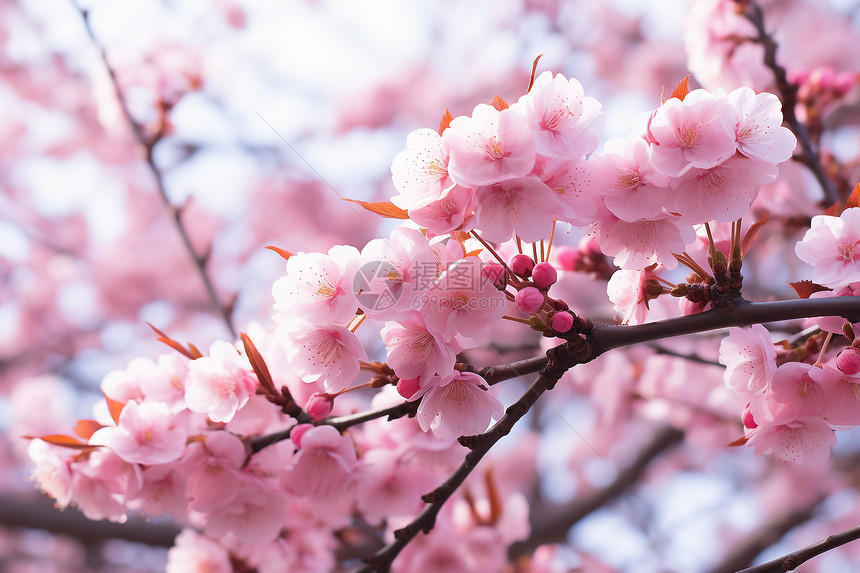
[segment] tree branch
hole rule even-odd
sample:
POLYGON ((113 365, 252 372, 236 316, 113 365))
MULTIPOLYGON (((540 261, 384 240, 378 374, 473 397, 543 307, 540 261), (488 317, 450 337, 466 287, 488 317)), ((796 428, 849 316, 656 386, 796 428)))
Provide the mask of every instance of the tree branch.
POLYGON ((654 436, 642 449, 632 463, 621 471, 611 483, 583 498, 574 500, 562 506, 555 505, 539 508, 531 507, 531 534, 527 539, 513 544, 509 549, 508 555, 511 560, 533 553, 540 545, 565 541, 570 528, 587 516, 622 494, 627 488, 636 483, 646 470, 651 462, 682 439, 684 434, 680 430, 670 427, 663 427, 654 436))
POLYGON ((785 571, 791 571, 807 561, 830 550, 860 539, 860 525, 837 534, 829 536, 822 540, 797 551, 787 554, 762 564, 738 571, 737 573, 781 573, 785 571))
POLYGON ((53 534, 69 536, 86 545, 94 545, 112 539, 119 539, 146 544, 152 546, 171 547, 180 530, 178 526, 169 522, 159 524, 140 517, 132 517, 124 524, 113 523, 106 521, 92 521, 76 510, 58 511, 48 496, 29 496, 0 497, 0 524, 10 527, 46 530, 53 534))
POLYGON ((106 49, 97 38, 91 25, 88 11, 79 6, 76 0, 71 0, 74 6, 81 15, 87 33, 93 45, 98 51, 103 64, 107 72, 124 117, 131 129, 136 142, 144 152, 144 159, 152 175, 159 195, 165 207, 169 213, 180 236, 184 247, 203 282, 210 302, 222 319, 232 337, 236 339, 237 333, 233 325, 231 304, 222 304, 207 269, 208 254, 198 254, 191 241, 190 236, 182 220, 182 208, 172 203, 167 192, 163 176, 153 157, 154 146, 159 141, 162 134, 158 133, 152 141, 147 141, 143 131, 132 115, 120 86, 114 69, 108 59, 106 49))
POLYGON ((797 118, 795 111, 797 100, 798 86, 788 81, 786 69, 777 63, 776 56, 778 45, 770 34, 766 31, 763 10, 754 0, 736 0, 744 8, 743 14, 754 26, 758 35, 751 40, 759 44, 764 48, 764 63, 773 73, 776 83, 776 87, 783 105, 783 116, 785 122, 798 138, 802 151, 800 159, 813 173, 821 186, 827 200, 831 204, 835 203, 840 200, 839 193, 833 183, 827 176, 821 163, 820 156, 812 141, 806 126, 797 118))

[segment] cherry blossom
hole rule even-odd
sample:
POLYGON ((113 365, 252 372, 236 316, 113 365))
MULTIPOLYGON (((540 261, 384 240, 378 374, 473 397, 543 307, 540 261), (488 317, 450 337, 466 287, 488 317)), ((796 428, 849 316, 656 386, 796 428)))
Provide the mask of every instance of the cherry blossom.
POLYGON ((738 111, 738 119, 735 127, 737 148, 745 156, 775 164, 787 161, 796 147, 797 141, 793 133, 787 128, 782 126, 781 101, 771 93, 755 93, 751 88, 741 87, 728 94, 728 101, 734 105, 738 111))
POLYGON ((239 409, 244 406, 256 389, 257 381, 246 359, 242 357, 234 346, 223 341, 216 341, 210 348, 210 355, 199 358, 191 362, 185 388, 185 401, 191 411, 207 414, 214 422, 229 422, 239 409))
POLYGON ((429 380, 435 375, 446 377, 452 374, 459 347, 454 343, 445 342, 441 334, 429 329, 420 313, 414 312, 408 321, 388 322, 381 332, 381 337, 388 351, 387 362, 402 380, 415 379, 425 382, 429 380))
POLYGON ((720 345, 720 362, 726 366, 724 377, 727 386, 740 395, 745 397, 754 394, 761 394, 769 389, 771 381, 776 370, 776 354, 768 331, 760 325, 753 325, 749 329, 729 328, 729 336, 723 339, 720 345))
POLYGON ((518 100, 516 109, 521 109, 531 125, 535 135, 537 153, 545 156, 575 158, 590 154, 596 149, 600 132, 603 126, 604 116, 601 112, 601 104, 595 99, 584 95, 583 87, 578 80, 558 74, 554 77, 551 72, 544 72, 535 79, 530 91, 518 100))
POLYGON ((453 119, 442 135, 443 146, 449 150, 448 171, 452 179, 460 185, 469 186, 491 185, 512 178, 525 177, 532 169, 535 162, 535 137, 526 120, 514 109, 510 108, 500 111, 486 104, 479 104, 473 111, 471 116, 461 116, 453 119))
POLYGON ((361 360, 366 360, 367 355, 359 340, 353 332, 341 326, 331 324, 327 326, 313 327, 307 330, 295 327, 284 327, 280 330, 287 352, 288 363, 306 383, 321 382, 327 392, 338 392, 348 387, 359 372, 361 360))
POLYGON ((431 381, 421 391, 422 399, 418 409, 418 422, 425 432, 432 431, 434 435, 442 439, 455 439, 459 436, 477 434, 486 430, 492 418, 499 419, 503 412, 503 405, 484 386, 484 379, 472 372, 456 372, 448 378, 431 381))
POLYGON ((320 253, 301 253, 290 257, 287 261, 287 275, 275 282, 272 291, 275 301, 275 309, 285 314, 302 316, 310 322, 320 323, 329 322, 346 322, 354 315, 357 305, 353 288, 354 277, 359 265, 359 252, 354 246, 336 245, 329 250, 327 255, 320 253))
POLYGON ((651 161, 657 170, 669 176, 680 176, 692 168, 706 169, 717 166, 735 153, 735 134, 734 130, 736 113, 733 107, 723 94, 714 94, 705 90, 693 90, 682 101, 676 98, 670 98, 658 109, 648 125, 649 132, 654 139, 652 147, 651 161))
POLYGON ((139 405, 131 399, 123 408, 116 426, 105 427, 96 431, 89 440, 89 444, 109 447, 120 457, 127 462, 147 465, 168 463, 179 458, 185 451, 186 432, 184 428, 177 426, 166 404, 158 402, 147 402, 139 405))
POLYGON ((838 217, 827 215, 818 215, 812 218, 811 227, 797 244, 795 249, 798 257, 813 266, 813 281, 831 288, 840 288, 854 282, 860 282, 860 207, 848 208, 838 217))

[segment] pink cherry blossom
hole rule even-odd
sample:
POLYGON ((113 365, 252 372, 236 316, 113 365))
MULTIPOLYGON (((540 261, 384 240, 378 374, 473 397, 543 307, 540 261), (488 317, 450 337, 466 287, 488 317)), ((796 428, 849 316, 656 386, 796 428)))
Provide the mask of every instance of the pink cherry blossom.
POLYGON ((461 116, 453 119, 442 135, 443 144, 449 151, 448 171, 453 181, 464 186, 491 185, 507 179, 526 176, 533 168, 536 155, 534 134, 525 119, 516 111, 510 108, 500 111, 486 104, 480 104, 474 109, 471 117, 461 116))
POLYGON ((216 341, 210 348, 210 356, 205 356, 192 361, 189 365, 189 370, 185 390, 185 401, 190 411, 207 414, 211 420, 218 422, 229 422, 255 391, 258 383, 246 358, 239 354, 235 347, 225 341, 216 341))
POLYGON ((707 169, 718 165, 733 155, 736 149, 734 131, 736 112, 724 95, 717 95, 704 90, 695 90, 688 93, 683 101, 671 97, 657 110, 649 125, 649 132, 656 142, 652 147, 651 160, 655 168, 662 173, 673 177, 681 175, 692 168, 707 169))
POLYGON ((231 501, 238 493, 241 481, 241 467, 247 455, 244 445, 239 438, 225 431, 218 431, 207 434, 202 441, 196 441, 190 444, 181 464, 187 479, 187 489, 186 494, 192 509, 207 512, 231 501))
POLYGON ((283 495, 273 487, 265 485, 260 482, 250 480, 243 483, 242 487, 232 501, 215 509, 207 515, 204 531, 211 537, 219 538, 231 533, 242 543, 248 544, 275 539, 280 533, 284 517, 285 500, 283 495))
POLYGON ((610 140, 604 147, 604 154, 588 160, 592 165, 592 175, 607 207, 616 217, 629 222, 658 216, 664 207, 669 185, 669 177, 656 171, 651 163, 650 156, 650 148, 642 138, 631 140, 610 140))
POLYGON ((711 221, 728 222, 741 218, 748 210, 759 188, 759 183, 749 168, 751 160, 741 157, 732 157, 708 169, 691 168, 680 178, 674 182, 669 209, 682 215, 695 224, 711 221))
POLYGON ((186 433, 185 429, 177 425, 166 404, 158 402, 146 402, 139 405, 132 399, 125 406, 120 414, 117 426, 110 426, 97 430, 91 437, 88 443, 111 448, 119 457, 128 462, 146 465, 169 463, 179 458, 185 450, 186 433))
POLYGON ((392 322, 387 323, 380 333, 388 352, 387 363, 401 379, 418 379, 425 382, 430 380, 435 374, 444 377, 449 376, 453 371, 457 352, 461 349, 454 342, 446 343, 440 334, 428 328, 422 316, 414 311, 408 321, 392 322))
POLYGON ((308 322, 318 323, 333 322, 346 322, 354 316, 357 304, 353 288, 353 283, 360 261, 359 251, 355 247, 344 245, 337 245, 328 250, 328 255, 320 253, 302 253, 291 256, 286 263, 287 275, 276 281, 272 290, 275 301, 275 310, 280 312, 283 320, 288 321, 293 317, 299 317, 308 322))
POLYGON ((345 490, 350 484, 354 467, 357 459, 354 445, 350 437, 342 436, 333 426, 319 426, 308 429, 302 436, 300 448, 294 460, 294 465, 282 474, 281 480, 288 490, 300 496, 325 497, 332 497, 345 490))
POLYGON ((389 239, 374 239, 367 243, 361 253, 362 264, 356 282, 361 282, 362 292, 356 295, 360 308, 371 318, 382 321, 403 318, 414 309, 416 299, 436 275, 436 258, 425 236, 418 230, 405 227, 397 227, 392 231, 389 239))
POLYGON ((830 424, 840 426, 853 426, 860 425, 860 377, 846 374, 829 364, 825 364, 820 368, 814 368, 809 371, 809 375, 825 392, 824 417, 830 424))
POLYGON ((208 537, 199 534, 186 527, 176 538, 174 546, 170 548, 167 554, 167 563, 165 567, 165 573, 187 573, 191 572, 222 573, 232 573, 233 569, 227 549, 208 537))
POLYGON ((620 269, 613 273, 607 284, 607 292, 609 299, 615 304, 615 309, 621 316, 622 324, 643 324, 646 320, 649 309, 649 297, 646 291, 647 285, 646 281, 655 281, 657 275, 650 269, 636 270, 620 269))
POLYGON ((558 199, 552 189, 536 177, 511 178, 489 186, 475 188, 475 217, 474 226, 486 240, 504 242, 516 235, 525 241, 532 242, 549 238, 552 228, 552 223, 559 206, 558 199))
POLYGON ((728 100, 739 111, 735 129, 737 149, 744 155, 774 164, 782 163, 790 158, 797 144, 796 136, 787 128, 782 126, 783 118, 781 110, 782 106, 778 98, 770 93, 756 93, 748 87, 741 87, 728 94, 728 100))
POLYGON ((468 230, 471 215, 474 208, 473 188, 455 186, 444 194, 437 200, 425 206, 409 210, 409 216, 412 221, 428 230, 431 235, 441 235, 456 230, 468 230))
POLYGON ((574 161, 562 160, 558 159, 551 161, 538 159, 534 174, 556 194, 561 212, 554 215, 558 220, 567 222, 575 226, 586 226, 592 222, 597 212, 598 192, 598 186, 594 184, 594 163, 583 159, 574 161))
POLYGON ((683 219, 666 211, 656 217, 632 222, 623 221, 608 213, 602 216, 596 223, 596 239, 603 253, 614 257, 615 265, 627 269, 642 269, 655 263, 661 264, 669 271, 678 265, 673 253, 683 253, 686 245, 695 241, 695 232, 692 226, 683 219))
POLYGON ((280 332, 286 345, 289 364, 305 382, 321 382, 327 392, 338 392, 348 387, 358 375, 361 360, 367 360, 367 355, 358 338, 353 332, 339 325, 330 324, 326 326, 305 327, 291 326, 282 328, 280 332))
POLYGON ((726 366, 724 377, 727 386, 741 396, 748 396, 752 394, 761 394, 769 389, 771 380, 776 370, 776 353, 769 333, 762 325, 754 325, 747 329, 735 328, 729 328, 729 335, 720 343, 720 363, 726 366))
POLYGON ((854 207, 845 210, 839 217, 827 215, 818 215, 812 218, 811 227, 797 244, 795 250, 799 258, 814 266, 812 281, 833 288, 840 288, 854 282, 860 282, 860 208, 854 207))
MULTIPOLYGON (((823 417, 826 413, 827 402, 829 398, 825 388, 819 381, 830 382, 826 379, 816 378, 811 375, 811 371, 819 368, 810 364, 797 362, 789 362, 779 366, 774 373, 771 383, 771 394, 768 400, 768 407, 774 425, 789 422, 798 418, 815 417, 823 417)), ((754 413, 757 421, 762 418, 754 413)))
POLYGON ((477 257, 471 256, 456 262, 428 289, 421 308, 427 327, 442 336, 449 344, 457 333, 470 337, 478 335, 504 315, 507 301, 504 296, 491 282, 481 275, 480 270, 482 263, 477 257))
POLYGON ((563 156, 566 161, 590 154, 596 149, 599 135, 603 126, 604 118, 600 104, 596 99, 585 96, 580 82, 572 78, 568 79, 558 73, 554 78, 551 72, 545 71, 537 77, 529 92, 518 100, 516 107, 526 117, 535 133, 537 154, 554 157, 563 156))
POLYGON ((824 462, 830 456, 830 448, 836 441, 836 437, 833 431, 826 421, 816 417, 808 417, 793 420, 783 424, 771 425, 760 425, 748 433, 748 445, 754 447, 756 455, 763 455, 772 454, 777 458, 788 462, 812 464, 824 462))
POLYGON ((460 436, 477 434, 485 431, 489 425, 491 418, 498 420, 503 412, 503 406, 495 396, 486 390, 484 379, 475 373, 455 371, 454 375, 446 379, 438 379, 430 383, 424 390, 422 399, 418 409, 417 419, 422 430, 426 432, 431 431, 439 438, 449 440, 460 436))
POLYGON ((396 206, 409 211, 426 206, 438 200, 455 185, 448 176, 448 156, 442 145, 442 139, 437 131, 425 128, 414 131, 408 135, 406 143, 407 148, 394 157, 391 168, 393 182, 400 195, 393 196, 391 200, 396 206))

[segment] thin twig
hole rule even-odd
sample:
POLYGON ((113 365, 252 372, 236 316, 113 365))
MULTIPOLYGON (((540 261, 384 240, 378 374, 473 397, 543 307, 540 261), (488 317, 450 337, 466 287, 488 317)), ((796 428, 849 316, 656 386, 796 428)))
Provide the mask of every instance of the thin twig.
POLYGON ((801 147, 801 155, 798 159, 811 170, 821 186, 827 200, 831 204, 835 203, 840 200, 839 193, 833 183, 827 176, 821 163, 820 156, 805 126, 796 116, 795 109, 797 102, 798 86, 788 81, 786 69, 777 63, 776 54, 778 46, 772 35, 766 31, 763 12, 760 6, 753 0, 739 0, 738 3, 744 7, 743 15, 749 20, 756 29, 757 36, 751 39, 764 47, 764 63, 773 73, 780 98, 783 104, 783 113, 784 121, 797 137, 801 147))
POLYGON ((860 525, 826 538, 822 540, 797 551, 787 554, 762 564, 738 571, 737 573, 780 573, 794 570, 799 566, 809 560, 830 550, 860 539, 860 525))
POLYGON ((124 117, 131 129, 136 142, 144 152, 144 159, 153 177, 158 193, 171 216, 186 251, 189 255, 203 282, 211 303, 221 317, 230 334, 235 338, 237 333, 233 325, 231 305, 226 305, 221 302, 207 269, 208 254, 199 254, 193 246, 188 232, 182 220, 182 208, 172 203, 167 192, 163 176, 160 169, 155 163, 153 155, 154 146, 160 139, 161 133, 148 142, 140 125, 135 121, 120 87, 115 71, 109 61, 105 47, 97 38, 91 25, 88 11, 80 6, 76 0, 70 0, 81 16, 87 33, 93 45, 98 51, 103 64, 107 72, 124 117))

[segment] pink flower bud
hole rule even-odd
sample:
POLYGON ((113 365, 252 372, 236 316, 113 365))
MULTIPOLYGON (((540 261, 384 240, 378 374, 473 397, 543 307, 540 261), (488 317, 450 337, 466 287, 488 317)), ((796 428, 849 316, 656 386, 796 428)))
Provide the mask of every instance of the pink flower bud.
POLYGON ((570 271, 575 270, 578 266, 582 257, 578 248, 570 246, 561 246, 552 250, 555 254, 555 259, 561 270, 570 271))
POLYGON ((560 333, 568 332, 572 326, 574 321, 573 315, 567 312, 557 312, 552 316, 551 323, 551 327, 556 331, 560 333))
POLYGON ((516 304, 520 311, 527 315, 531 315, 538 311, 543 305, 545 298, 543 294, 535 287, 525 287, 516 294, 515 300, 516 304))
POLYGON ((294 426, 290 432, 290 437, 292 441, 296 446, 300 448, 302 436, 309 430, 314 427, 312 424, 299 424, 294 426))
POLYGON ((415 378, 411 379, 401 379, 396 386, 398 393, 404 398, 408 400, 420 389, 419 378, 415 378))
POLYGON ((486 263, 481 269, 481 276, 490 280, 499 290, 504 289, 507 283, 507 275, 505 269, 500 264, 494 263, 486 263))
POLYGON ((331 413, 333 408, 334 398, 331 394, 316 392, 310 396, 305 406, 306 412, 315 420, 321 420, 326 417, 331 413))
POLYGON ((547 289, 557 281, 558 277, 557 270, 549 263, 545 262, 541 262, 536 264, 532 272, 532 280, 539 289, 547 289))
POLYGON ((509 265, 512 271, 519 276, 527 279, 531 274, 532 269, 534 268, 535 264, 532 258, 523 254, 516 254, 511 260, 509 265))
POLYGON ((841 372, 849 376, 857 374, 860 370, 860 349, 850 346, 839 352, 836 359, 836 366, 841 372))
POLYGON ((750 411, 750 404, 747 404, 742 414, 742 421, 745 428, 750 429, 755 429, 758 425, 755 421, 751 412, 750 411))

